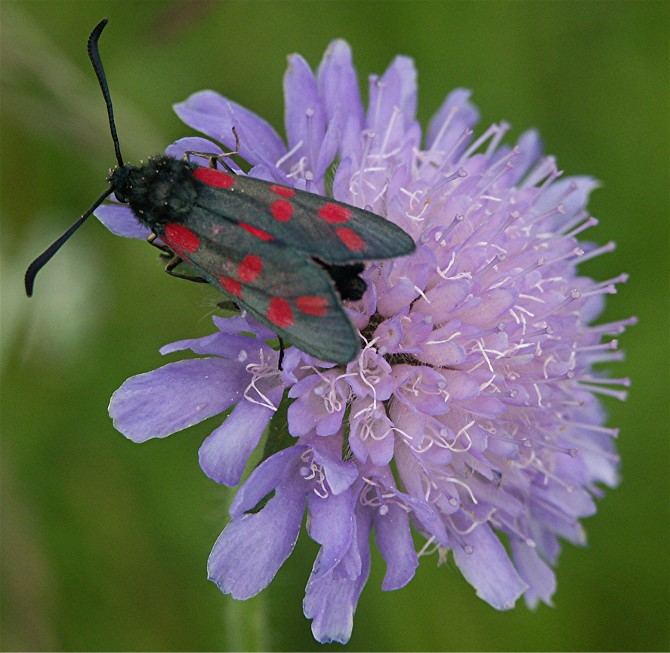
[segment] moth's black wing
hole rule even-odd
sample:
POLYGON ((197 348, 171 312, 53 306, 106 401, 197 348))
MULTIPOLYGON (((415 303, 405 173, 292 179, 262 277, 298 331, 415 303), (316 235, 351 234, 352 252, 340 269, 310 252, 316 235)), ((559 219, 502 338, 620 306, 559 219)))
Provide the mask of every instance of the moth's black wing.
POLYGON ((181 223, 166 225, 159 235, 171 248, 203 277, 256 317, 262 323, 304 351, 320 359, 344 364, 356 356, 360 348, 358 335, 344 311, 331 279, 326 271, 305 254, 287 247, 268 233, 243 223, 237 224, 222 219, 208 208, 196 207, 181 223))
POLYGON ((314 194, 244 176, 232 176, 233 182, 223 187, 217 180, 232 177, 226 173, 201 168, 195 174, 201 183, 196 201, 198 205, 228 220, 245 223, 268 232, 278 241, 294 249, 329 263, 342 264, 360 261, 393 258, 414 252, 415 244, 411 237, 395 224, 373 213, 314 194))

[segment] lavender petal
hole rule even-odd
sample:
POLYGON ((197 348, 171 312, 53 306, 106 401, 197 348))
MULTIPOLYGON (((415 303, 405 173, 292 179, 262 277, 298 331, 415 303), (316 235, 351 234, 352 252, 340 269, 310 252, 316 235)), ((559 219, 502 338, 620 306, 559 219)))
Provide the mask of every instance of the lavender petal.
POLYGON ((113 203, 109 203, 98 206, 94 212, 95 217, 110 231, 115 235, 122 237, 128 238, 145 240, 151 233, 149 228, 141 224, 129 206, 123 204, 113 203))
POLYGON ((269 124, 254 113, 229 99, 211 90, 205 90, 192 95, 183 102, 174 105, 174 110, 184 123, 222 143, 232 151, 235 147, 234 126, 239 137, 241 156, 251 164, 265 163, 271 166, 286 152, 285 147, 281 139, 269 124))
POLYGON ((308 497, 308 508, 310 517, 308 529, 310 537, 321 545, 321 550, 313 569, 312 576, 317 578, 331 571, 347 552, 351 545, 354 534, 354 502, 356 498, 351 490, 338 494, 332 494, 325 499, 312 493, 308 497))
MULTIPOLYGON (((217 482, 233 487, 239 483, 250 455, 258 444, 263 433, 275 412, 269 408, 242 399, 225 420, 202 444, 199 450, 199 458, 200 466, 207 476, 217 482)), ((277 406, 281 398, 283 388, 280 387, 268 392, 268 398, 277 406)))
POLYGON ((222 592, 240 600, 249 599, 267 586, 293 550, 299 533, 305 506, 304 497, 297 486, 288 485, 278 489, 274 497, 257 513, 244 515, 234 519, 227 525, 215 543, 208 561, 208 578, 214 582, 222 592))
POLYGON ((218 358, 202 358, 171 363, 150 372, 131 377, 114 393, 110 401, 109 412, 117 429, 134 442, 142 442, 155 437, 164 437, 198 423, 225 410, 242 396, 245 376, 244 368, 235 363, 218 358))
POLYGON ((349 144, 345 138, 345 127, 349 122, 349 134, 360 134, 363 118, 363 111, 356 74, 352 64, 351 51, 347 43, 342 40, 334 40, 329 46, 319 67, 317 78, 318 90, 322 99, 328 122, 327 128, 315 168, 315 174, 319 179, 333 160, 337 152, 349 152, 349 144))
MULTIPOLYGON (((312 632, 316 640, 322 643, 336 642, 344 644, 350 639, 353 626, 353 615, 360 595, 369 575, 370 555, 368 540, 370 527, 369 520, 358 518, 356 522, 356 534, 349 550, 339 565, 327 574, 319 577, 310 576, 303 604, 304 613, 307 618, 312 620, 312 632)), ((318 568, 320 563, 317 558, 314 568, 318 568)))
POLYGON ((410 529, 408 513, 393 503, 382 506, 386 509, 382 515, 379 510, 374 519, 376 543, 386 563, 386 574, 381 588, 386 591, 398 589, 406 585, 413 577, 418 564, 418 558, 415 551, 410 529))
POLYGON ((524 598, 529 608, 534 609, 540 601, 553 606, 551 599, 556 589, 556 580, 552 569, 539 557, 536 548, 530 546, 517 538, 511 538, 511 547, 514 560, 520 575, 529 586, 524 598))
POLYGON ((302 142, 301 148, 296 152, 296 158, 306 155, 308 169, 314 172, 315 167, 318 160, 320 145, 326 130, 326 121, 325 112, 318 92, 316 80, 307 62, 299 55, 291 55, 289 59, 289 65, 284 77, 285 119, 289 151, 302 142))
POLYGON ((464 537, 465 547, 455 544, 453 551, 455 562, 466 579, 476 590, 477 596, 499 610, 511 609, 518 598, 528 587, 518 574, 508 557, 503 546, 487 524, 480 524, 471 533, 464 537))
POLYGON ((469 100, 472 91, 460 88, 454 90, 448 95, 440 108, 429 123, 427 138, 427 146, 432 149, 440 150, 446 153, 452 152, 450 159, 454 160, 465 148, 463 143, 455 151, 454 148, 467 130, 471 130, 479 120, 479 112, 469 100))
POLYGON ((284 480, 293 476, 299 478, 299 456, 306 449, 302 446, 298 445, 281 450, 263 461, 251 474, 238 491, 230 507, 230 514, 233 518, 240 517, 246 512, 252 509, 267 495, 280 485, 284 480))

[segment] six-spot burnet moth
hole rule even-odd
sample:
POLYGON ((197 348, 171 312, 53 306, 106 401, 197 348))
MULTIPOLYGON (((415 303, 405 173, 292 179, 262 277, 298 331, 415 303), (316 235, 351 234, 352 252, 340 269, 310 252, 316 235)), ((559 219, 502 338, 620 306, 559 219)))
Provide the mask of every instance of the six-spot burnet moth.
POLYGON ((413 240, 402 229, 374 213, 307 192, 237 174, 226 165, 217 167, 226 155, 211 158, 211 167, 200 167, 188 161, 157 156, 138 166, 124 164, 114 122, 112 103, 98 49, 98 40, 108 21, 104 18, 91 32, 87 49, 104 97, 118 166, 108 176, 109 187, 94 204, 62 235, 28 266, 25 278, 26 293, 31 297, 36 274, 112 192, 119 201, 129 204, 139 221, 151 229, 150 241, 171 256, 166 270, 172 274, 210 283, 280 336, 304 351, 326 361, 345 364, 359 353, 359 337, 343 308, 341 299, 361 299, 366 283, 359 277, 364 261, 407 255, 416 249, 413 240), (198 276, 178 275, 173 269, 184 261, 198 276))

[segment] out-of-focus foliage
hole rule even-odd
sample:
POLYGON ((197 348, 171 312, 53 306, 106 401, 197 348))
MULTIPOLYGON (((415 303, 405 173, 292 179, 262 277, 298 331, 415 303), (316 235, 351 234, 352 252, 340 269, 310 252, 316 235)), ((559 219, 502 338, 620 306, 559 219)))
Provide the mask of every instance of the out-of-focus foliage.
POLYGON ((667 650, 669 589, 668 288, 668 88, 668 4, 664 2, 250 2, 4 1, 0 6, 2 269, 2 538, 1 645, 4 650, 231 650, 249 648, 309 650, 318 648, 301 613, 301 600, 315 546, 305 537, 270 589, 248 604, 234 604, 205 579, 205 559, 224 522, 229 491, 212 483, 198 470, 196 450, 209 424, 167 439, 134 446, 115 431, 105 411, 110 394, 129 375, 157 367, 159 346, 172 340, 207 333, 217 295, 211 290, 164 276, 150 247, 115 238, 94 222, 81 231, 38 279, 34 300, 21 295, 24 265, 100 193, 113 155, 102 102, 84 50, 89 29, 104 15, 111 17, 101 48, 114 98, 123 150, 129 161, 158 152, 173 138, 189 134, 171 111, 171 105, 197 90, 213 87, 282 127, 281 80, 287 54, 297 50, 315 65, 329 41, 340 35, 351 43, 360 73, 381 72, 397 52, 414 56, 420 73, 420 116, 425 123, 451 87, 471 87, 485 124, 504 117, 514 124, 513 136, 535 125, 567 174, 592 174, 604 182, 589 206, 602 223, 591 235, 600 242, 616 239, 618 251, 584 266, 591 276, 606 279, 626 270, 633 278, 608 304, 605 321, 637 314, 641 322, 623 338, 628 360, 614 372, 634 378, 629 402, 608 404, 612 425, 622 426, 623 484, 601 503, 597 517, 586 521, 589 548, 565 547, 559 566, 556 607, 498 613, 479 600, 451 564, 437 569, 434 558, 423 559, 417 578, 404 590, 384 595, 379 589, 382 567, 378 561, 357 613, 351 650, 667 650))

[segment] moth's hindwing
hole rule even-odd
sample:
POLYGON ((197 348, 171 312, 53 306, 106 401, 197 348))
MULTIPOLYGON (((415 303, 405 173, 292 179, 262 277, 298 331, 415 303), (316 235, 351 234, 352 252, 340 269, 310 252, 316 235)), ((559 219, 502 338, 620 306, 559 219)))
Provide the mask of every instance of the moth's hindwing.
POLYGON ((326 272, 307 255, 284 245, 268 232, 244 222, 237 224, 222 219, 215 213, 205 208, 195 207, 183 223, 167 223, 159 235, 173 250, 200 274, 263 323, 301 349, 321 359, 344 364, 353 359, 359 351, 359 338, 344 311, 331 279, 326 272))
POLYGON ((196 168, 193 175, 201 182, 196 204, 222 218, 251 225, 269 233, 279 242, 329 263, 339 264, 370 260, 391 258, 408 254, 414 251, 415 245, 411 237, 393 223, 375 214, 311 193, 248 177, 231 175, 222 171, 205 168, 196 168))

